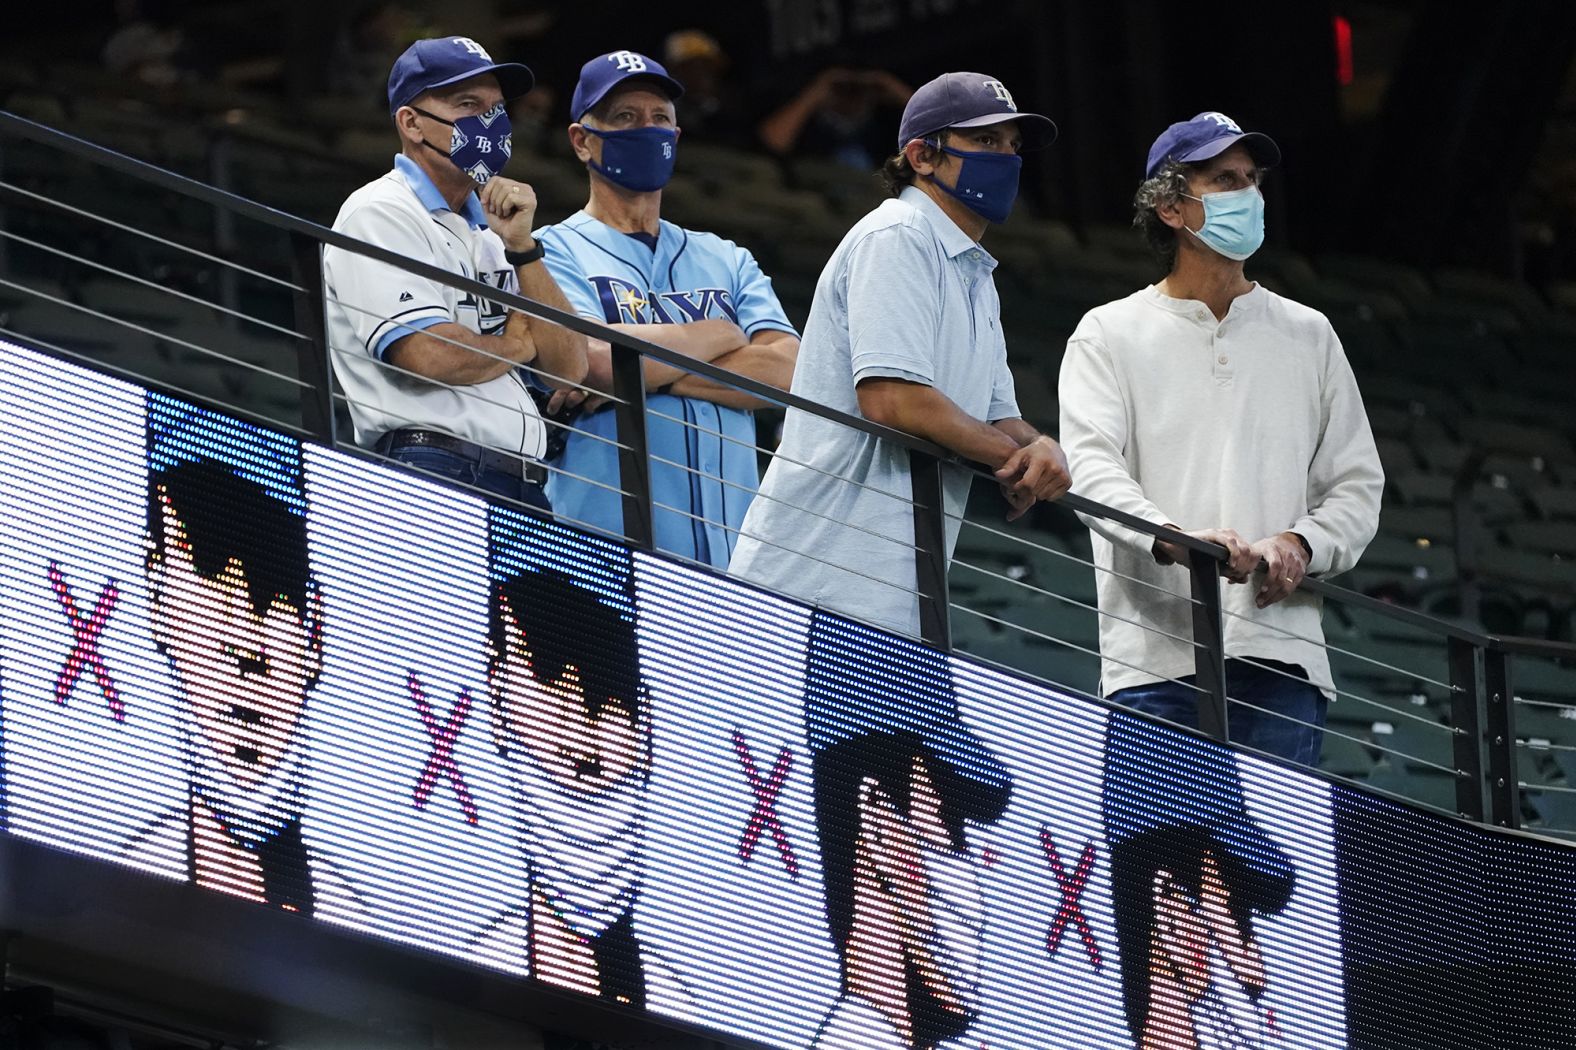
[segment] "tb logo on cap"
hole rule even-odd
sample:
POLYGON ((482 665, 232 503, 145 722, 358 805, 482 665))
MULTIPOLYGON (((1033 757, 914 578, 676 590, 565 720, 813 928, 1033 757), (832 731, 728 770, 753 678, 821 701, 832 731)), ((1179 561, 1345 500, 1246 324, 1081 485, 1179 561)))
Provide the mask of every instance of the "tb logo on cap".
POLYGON ((1222 127, 1234 133, 1241 134, 1242 132, 1240 127, 1235 121, 1223 114, 1218 112, 1208 112, 1201 115, 1201 116, 1212 120, 1222 127))
POLYGON ((478 43, 471 38, 457 37, 452 39, 452 43, 460 46, 469 53, 474 55, 486 62, 491 63, 492 59, 486 50, 478 43))
POLYGON ((982 85, 993 92, 997 100, 1005 103, 1012 111, 1017 112, 1017 107, 1010 93, 1002 82, 998 80, 986 80, 982 85))
POLYGON ((627 50, 622 50, 608 55, 608 60, 616 62, 618 71, 634 73, 647 71, 647 65, 643 56, 627 50))

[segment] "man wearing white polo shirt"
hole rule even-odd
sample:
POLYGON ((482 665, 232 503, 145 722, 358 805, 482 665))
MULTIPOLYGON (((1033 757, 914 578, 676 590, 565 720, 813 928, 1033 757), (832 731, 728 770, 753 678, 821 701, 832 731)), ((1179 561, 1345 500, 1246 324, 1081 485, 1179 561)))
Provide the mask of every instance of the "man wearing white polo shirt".
MULTIPOLYGON (((1244 266, 1264 235, 1263 172, 1281 158, 1275 142, 1210 111, 1170 126, 1152 145, 1134 217, 1168 272, 1159 283, 1088 313, 1069 340, 1060 375, 1061 434, 1082 495, 1156 523, 1170 524, 1229 549, 1223 602, 1230 739, 1307 765, 1317 764, 1332 678, 1321 632, 1319 599, 1297 588, 1307 573, 1329 575, 1352 567, 1376 532, 1383 476, 1358 387, 1334 330, 1321 313, 1278 295, 1244 277, 1244 266), (1267 570, 1260 581, 1249 582, 1261 561, 1267 570)), ((1113 701, 1188 726, 1198 725, 1186 551, 1110 522, 1090 517, 1101 616, 1102 690, 1113 701)))
MULTIPOLYGON (((990 223, 1006 220, 1017 194, 1021 150, 1049 146, 1057 130, 1045 116, 1020 112, 1003 83, 979 73, 947 73, 916 90, 902 116, 895 154, 882 169, 893 196, 858 222, 845 237, 820 276, 793 378, 792 392, 933 442, 994 470, 1017 518, 1037 500, 1058 498, 1070 487, 1066 462, 1057 443, 1020 418, 1007 359, 993 274, 996 262, 979 243, 990 223)), ((920 630, 911 479, 906 448, 792 408, 788 411, 781 445, 744 520, 729 572, 888 629, 915 636, 920 630)), ((948 465, 943 482, 948 560, 955 544, 972 475, 948 465)))
MULTIPOLYGON (((324 253, 328 332, 336 374, 347 396, 358 444, 440 476, 545 510, 545 426, 532 391, 572 388, 587 374, 586 340, 576 333, 355 253, 330 247, 324 253)), ((466 37, 418 40, 395 61, 387 95, 402 147, 392 171, 353 193, 341 208, 333 229, 412 258, 567 311, 569 306, 542 261, 544 252, 532 235, 536 201, 531 186, 498 175, 510 155, 510 126, 504 103, 529 91, 533 76, 524 65, 494 63, 482 47, 466 37)))

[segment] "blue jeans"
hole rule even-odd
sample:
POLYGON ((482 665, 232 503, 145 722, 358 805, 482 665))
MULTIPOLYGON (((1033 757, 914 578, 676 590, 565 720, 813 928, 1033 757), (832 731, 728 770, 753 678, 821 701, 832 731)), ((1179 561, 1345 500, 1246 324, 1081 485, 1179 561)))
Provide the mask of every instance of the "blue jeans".
MULTIPOLYGON (((1303 667, 1255 657, 1252 663, 1234 659, 1225 660, 1228 726, 1230 742, 1273 754, 1305 766, 1316 766, 1320 757, 1328 701, 1323 692, 1308 682, 1303 667)), ((1191 675, 1184 678, 1122 689, 1108 695, 1111 702, 1191 728, 1198 728, 1198 703, 1201 694, 1191 687, 1196 677, 1191 675)))
POLYGON ((423 446, 404 446, 390 450, 389 457, 426 473, 481 489, 489 493, 526 504, 544 513, 551 514, 552 507, 542 486, 497 470, 485 469, 463 456, 445 449, 423 446))

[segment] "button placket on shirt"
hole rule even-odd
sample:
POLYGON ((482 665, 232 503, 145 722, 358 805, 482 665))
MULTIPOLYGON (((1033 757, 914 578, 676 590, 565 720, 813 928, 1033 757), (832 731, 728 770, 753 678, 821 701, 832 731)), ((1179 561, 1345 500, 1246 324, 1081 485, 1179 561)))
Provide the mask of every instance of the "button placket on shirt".
POLYGON ((1212 373, 1217 386, 1229 386, 1234 382, 1235 363, 1231 352, 1224 342, 1226 321, 1217 322, 1211 313, 1206 309, 1202 309, 1195 315, 1200 323, 1209 326, 1210 351, 1212 373))

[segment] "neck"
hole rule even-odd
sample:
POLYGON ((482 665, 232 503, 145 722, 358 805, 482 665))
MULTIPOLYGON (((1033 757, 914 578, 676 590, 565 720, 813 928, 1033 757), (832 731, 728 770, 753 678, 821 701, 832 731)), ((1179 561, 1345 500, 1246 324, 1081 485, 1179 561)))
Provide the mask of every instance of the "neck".
POLYGON ((545 896, 533 886, 531 914, 531 942, 535 976, 546 983, 598 996, 601 989, 599 968, 590 942, 576 934, 552 908, 545 896))
MULTIPOLYGON (((899 932, 904 926, 901 907, 889 896, 856 881, 853 920, 843 957, 846 989, 849 995, 863 1000, 884 1016, 908 1045, 913 1044, 913 1023, 908 1006, 904 954, 899 932)), ((875 884, 873 871, 870 875, 870 886, 875 884)))
POLYGON ((988 221, 939 187, 932 178, 921 176, 915 179, 914 185, 929 196, 958 227, 977 243, 981 240, 989 225, 988 221))
POLYGON ((191 844, 194 881, 199 885, 260 902, 265 902, 265 890, 261 865, 255 854, 245 849, 223 830, 222 826, 207 807, 194 800, 191 804, 191 844))
POLYGON ((451 211, 459 212, 466 201, 477 185, 468 175, 461 171, 445 156, 424 144, 416 144, 406 148, 402 153, 428 176, 451 211))
POLYGON ((590 195, 585 210, 591 217, 623 233, 643 233, 655 236, 659 233, 661 191, 633 192, 620 187, 593 171, 590 175, 590 195))
MULTIPOLYGON (((1203 246, 1179 243, 1177 257, 1172 270, 1158 285, 1159 290, 1170 297, 1202 301, 1207 305, 1218 320, 1225 317, 1234 299, 1252 290, 1255 285, 1244 276, 1244 261, 1231 260, 1203 246)), ((1179 230, 1178 237, 1189 238, 1192 234, 1179 230)))

